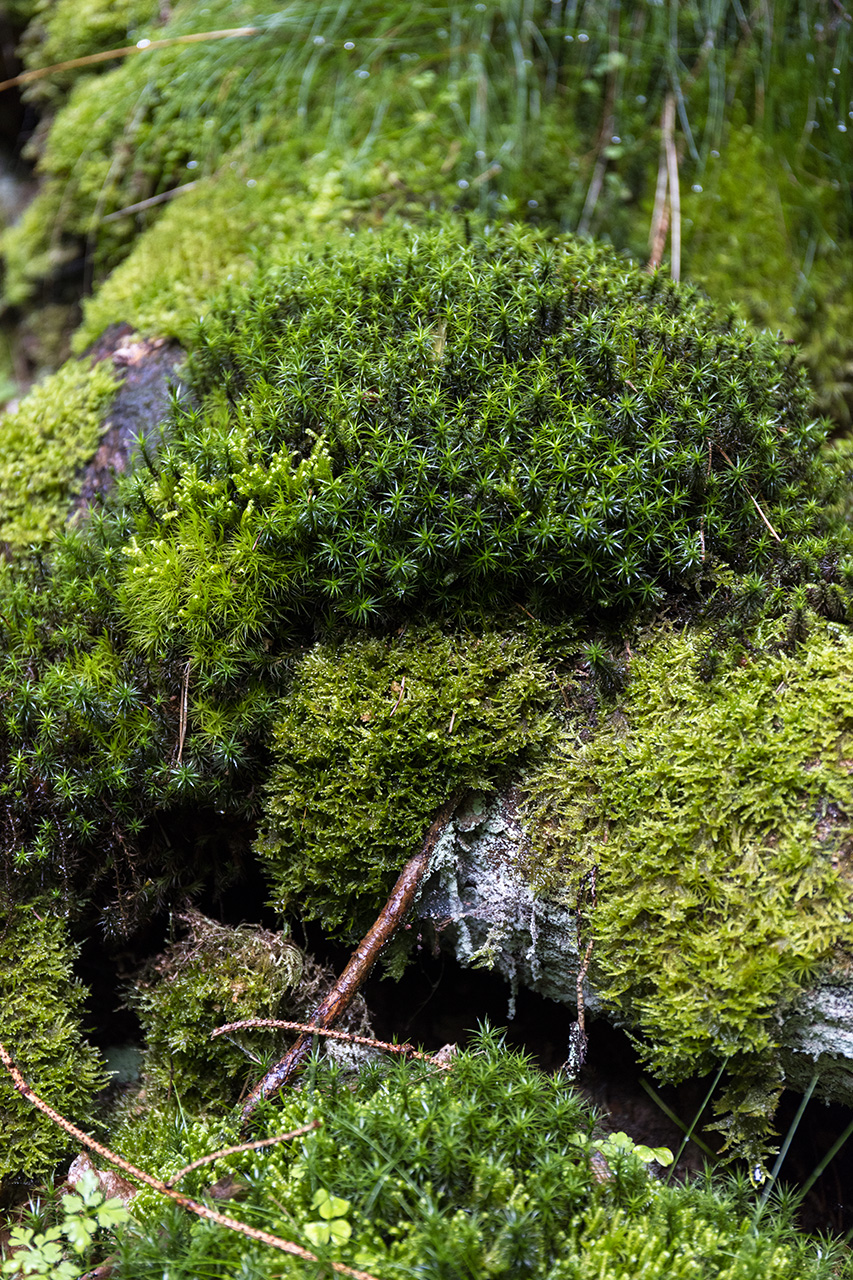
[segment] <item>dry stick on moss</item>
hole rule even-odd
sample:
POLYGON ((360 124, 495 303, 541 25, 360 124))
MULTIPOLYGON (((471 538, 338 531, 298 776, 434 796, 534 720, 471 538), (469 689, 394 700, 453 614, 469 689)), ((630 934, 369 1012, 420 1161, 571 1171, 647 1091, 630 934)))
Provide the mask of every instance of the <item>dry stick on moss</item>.
POLYGON ((156 40, 141 41, 137 44, 99 52, 64 61, 47 67, 30 70, 0 83, 0 92, 9 88, 30 83, 58 72, 77 68, 170 46, 226 38, 238 38, 259 34, 262 29, 258 27, 239 27, 184 35, 156 40))
MULTIPOLYGON (((222 1214, 170 1188, 167 1184, 138 1168, 87 1134, 63 1117, 35 1093, 22 1076, 5 1047, 0 1042, 0 1060, 12 1078, 16 1090, 49 1119, 83 1145, 137 1180, 166 1196, 198 1217, 208 1220, 258 1242, 313 1263, 321 1262, 316 1255, 296 1244, 222 1214)), ((369 1273, 334 1262, 327 1262, 327 1266, 337 1273, 351 1277, 355 1280, 378 1280, 369 1273)))
POLYGON ((580 963, 576 983, 577 1005, 577 1020, 570 1026, 569 1047, 566 1068, 569 1075, 575 1077, 583 1066, 586 1058, 588 1038, 585 1029, 585 1003, 583 986, 589 966, 594 945, 592 936, 584 950, 582 941, 583 917, 583 900, 587 896, 594 912, 596 904, 596 891, 597 865, 593 865, 589 872, 582 879, 579 887, 576 907, 576 936, 580 963))
POLYGON ((320 1004, 308 1024, 311 1033, 302 1036, 279 1062, 275 1064, 251 1092, 242 1110, 242 1125, 246 1125, 260 1102, 289 1084, 303 1067, 309 1054, 314 1033, 329 1027, 341 1017, 365 981, 382 949, 399 928, 412 904, 417 890, 435 847, 458 806, 462 793, 457 791, 438 811, 428 829, 420 849, 405 865, 386 904, 373 925, 360 943, 343 972, 328 995, 320 1004))
MULTIPOLYGON (((316 1035, 366 1047, 376 1048, 412 1059, 425 1061, 444 1070, 452 1070, 451 1064, 438 1061, 433 1055, 415 1050, 411 1045, 390 1043, 340 1030, 318 1027, 313 1024, 277 1019, 258 1019, 243 1020, 218 1027, 211 1034, 211 1038, 248 1028, 266 1028, 295 1030, 312 1036, 316 1035)), ((247 1146, 255 1145, 249 1142, 247 1146)))
POLYGON ((220 1149, 196 1160, 185 1166, 168 1181, 167 1186, 172 1187, 188 1173, 224 1157, 249 1150, 258 1150, 285 1141, 295 1139, 321 1127, 323 1122, 318 1119, 309 1124, 283 1134, 276 1135, 272 1137, 246 1142, 220 1149))

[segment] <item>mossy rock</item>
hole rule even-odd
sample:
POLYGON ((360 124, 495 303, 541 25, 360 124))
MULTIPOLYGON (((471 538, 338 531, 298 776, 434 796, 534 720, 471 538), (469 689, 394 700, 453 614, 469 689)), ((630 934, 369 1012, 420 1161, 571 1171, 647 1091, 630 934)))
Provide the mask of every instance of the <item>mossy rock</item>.
MULTIPOLYGON (((71 1123, 87 1125, 96 1092, 108 1082, 101 1056, 86 1043, 79 1026, 86 992, 71 972, 75 949, 68 938, 64 921, 43 901, 4 903, 4 916, 0 938, 0 1039, 30 1086, 71 1123)), ((5 1068, 0 1077, 0 1179, 46 1177, 72 1146, 69 1137, 17 1092, 5 1068)))
POLYGON ((637 1037, 641 1056, 659 1078, 674 1082, 726 1066, 732 1086, 717 1098, 730 1144, 753 1161, 768 1138, 775 1101, 788 1073, 800 1087, 817 1070, 819 1094, 850 1102, 842 1069, 849 1046, 843 1016, 833 1043, 829 1014, 809 1008, 808 993, 817 980, 848 992, 853 892, 849 862, 853 783, 851 764, 853 643, 848 629, 818 622, 794 651, 786 651, 773 627, 709 684, 695 672, 706 636, 659 623, 633 639, 626 690, 603 705, 596 728, 579 717, 524 785, 525 796, 487 809, 435 864, 435 879, 420 909, 425 917, 461 919, 449 932, 464 962, 491 963, 502 972, 570 1005, 576 1003, 580 950, 592 943, 587 996, 593 1013, 612 1017, 637 1037), (808 1051, 820 1040, 820 1060, 794 1061, 790 1050, 808 1051))

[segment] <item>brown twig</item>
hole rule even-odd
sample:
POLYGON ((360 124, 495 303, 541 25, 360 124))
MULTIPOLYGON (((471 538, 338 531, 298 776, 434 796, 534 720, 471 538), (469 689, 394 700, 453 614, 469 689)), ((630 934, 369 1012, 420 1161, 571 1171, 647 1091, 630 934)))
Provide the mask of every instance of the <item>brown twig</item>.
POLYGON ((198 1168, 224 1157, 248 1150, 255 1150, 300 1137, 321 1127, 322 1121, 318 1119, 309 1124, 283 1134, 230 1146, 201 1157, 184 1167, 170 1179, 165 1185, 172 1187, 188 1173, 198 1168))
MULTIPOLYGON (((422 1060, 446 1070, 451 1069, 450 1064, 437 1061, 433 1055, 418 1051, 408 1044, 396 1044, 331 1028, 322 1028, 309 1023, 303 1023, 277 1019, 246 1019, 216 1028, 211 1034, 211 1038, 238 1030, 250 1028, 273 1028, 299 1031, 311 1036, 316 1035, 402 1055, 409 1059, 422 1060)), ((245 1146, 251 1146, 255 1144, 249 1143, 245 1146)))
POLYGON ((187 725, 188 691, 191 663, 188 659, 186 666, 182 687, 179 715, 179 736, 177 758, 177 764, 181 763, 187 725))
POLYGON ((360 943, 343 972, 328 995, 321 1003, 308 1024, 310 1032, 300 1037, 283 1058, 273 1066, 251 1092, 242 1110, 242 1124, 246 1126, 259 1102, 287 1086, 303 1067, 309 1054, 312 1034, 329 1027, 341 1017, 364 982, 384 946, 396 932, 409 910, 435 847, 458 806, 462 792, 456 792, 438 811, 427 831, 420 849, 405 865, 386 904, 373 925, 360 943))
POLYGON ((396 712, 404 695, 405 685, 405 674, 401 680, 398 697, 392 709, 391 713, 392 717, 396 712))
POLYGON ((95 64, 160 48, 209 40, 244 37, 261 33, 261 27, 242 27, 196 33, 150 41, 99 52, 72 59, 48 66, 27 71, 0 83, 0 92, 19 85, 24 85, 62 71, 95 64))
MULTIPOLYGON (((254 1240, 312 1263, 321 1261, 316 1255, 296 1244, 220 1213, 174 1190, 165 1183, 135 1166, 81 1130, 63 1117, 33 1091, 23 1078, 5 1047, 0 1042, 0 1060, 12 1078, 16 1090, 55 1124, 81 1143, 137 1180, 166 1196, 198 1217, 211 1221, 254 1240)), ((378 1280, 374 1275, 330 1260, 326 1265, 336 1272, 351 1277, 355 1280, 378 1280)))

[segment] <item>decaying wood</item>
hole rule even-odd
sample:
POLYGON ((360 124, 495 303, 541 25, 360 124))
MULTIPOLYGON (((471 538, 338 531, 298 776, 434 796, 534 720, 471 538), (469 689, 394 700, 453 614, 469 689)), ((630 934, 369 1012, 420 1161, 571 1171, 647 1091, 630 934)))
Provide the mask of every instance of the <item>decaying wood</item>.
POLYGON ((340 977, 307 1024, 313 1032, 301 1036, 282 1059, 276 1063, 251 1092, 242 1110, 242 1125, 246 1125, 260 1102, 290 1084, 303 1067, 309 1055, 314 1031, 328 1028, 341 1017, 363 984, 383 948, 401 925, 412 904, 419 885, 437 843, 459 804, 461 793, 456 793, 438 811, 428 829, 420 849, 405 865, 387 902, 373 925, 360 943, 340 977))
MULTIPOLYGON (((158 1179, 135 1166, 84 1132, 57 1112, 27 1084, 4 1045, 0 1042, 0 1060, 12 1079, 15 1089, 35 1107, 82 1145, 90 1149, 137 1180, 166 1196, 192 1213, 268 1246, 317 1264, 321 1260, 310 1251, 292 1242, 229 1217, 174 1190, 158 1179)), ((350 1277, 354 1280, 378 1280, 369 1273, 330 1260, 325 1265, 335 1272, 350 1277)))

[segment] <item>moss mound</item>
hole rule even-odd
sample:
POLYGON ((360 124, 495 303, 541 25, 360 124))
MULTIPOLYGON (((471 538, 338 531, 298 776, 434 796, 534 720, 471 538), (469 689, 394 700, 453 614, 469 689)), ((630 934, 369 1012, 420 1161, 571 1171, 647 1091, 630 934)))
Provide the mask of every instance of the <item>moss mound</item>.
POLYGON ((92 367, 70 360, 56 373, 46 378, 31 391, 16 411, 0 419, 0 542, 13 551, 44 543, 66 518, 78 472, 94 453, 104 426, 104 418, 119 381, 105 362, 92 367))
POLYGON ((353 911, 365 927, 382 904, 395 870, 418 847, 435 809, 457 790, 474 787, 489 789, 508 778, 554 731, 543 713, 550 699, 549 677, 533 646, 508 632, 446 636, 419 628, 390 643, 358 638, 343 646, 316 646, 299 665, 273 732, 273 760, 260 847, 280 908, 296 902, 306 915, 321 914, 328 927, 353 926, 353 911))
POLYGON ((718 560, 786 584, 839 574, 838 559, 822 525, 816 452, 824 429, 809 417, 806 387, 789 354, 774 340, 659 276, 646 276, 606 253, 569 240, 553 243, 519 229, 485 230, 468 241, 461 228, 445 227, 363 238, 349 248, 299 258, 265 274, 206 320, 188 374, 197 404, 177 413, 156 473, 139 480, 120 608, 133 641, 144 653, 181 653, 203 665, 294 628, 301 618, 343 617, 357 623, 381 622, 417 607, 448 608, 526 600, 536 609, 632 609, 695 581, 718 560))

